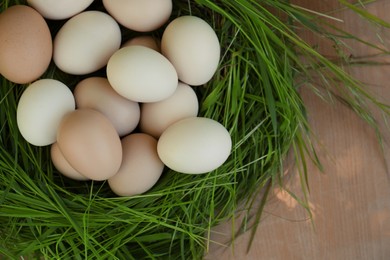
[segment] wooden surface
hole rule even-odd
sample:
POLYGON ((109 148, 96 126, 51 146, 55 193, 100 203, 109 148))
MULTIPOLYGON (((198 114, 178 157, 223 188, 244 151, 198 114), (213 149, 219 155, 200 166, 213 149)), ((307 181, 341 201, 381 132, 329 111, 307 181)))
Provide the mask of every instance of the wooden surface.
MULTIPOLYGON (((264 216, 257 230, 256 237, 250 251, 246 252, 249 232, 235 239, 235 243, 229 247, 211 244, 208 259, 333 259, 390 259, 390 174, 387 168, 390 164, 390 132, 383 127, 385 138, 383 152, 373 130, 350 110, 338 103, 329 104, 322 101, 305 88, 301 93, 308 108, 310 125, 319 142, 316 146, 324 167, 324 172, 320 172, 314 165, 308 164, 310 189, 309 204, 313 214, 311 221, 306 211, 283 190, 275 188, 265 210, 264 216)), ((331 15, 344 20, 338 24, 367 40, 373 40, 380 46, 390 49, 390 29, 384 29, 360 20, 358 16, 347 10, 339 10, 331 15)), ((371 91, 375 92, 381 100, 390 104, 390 66, 374 67, 350 68, 352 74, 367 83, 371 91)), ((295 3, 324 13, 338 7, 334 1, 318 1, 299 0, 295 3)), ((369 11, 390 22, 390 0, 383 0, 366 6, 369 11)), ((294 192, 301 196, 299 180, 295 169, 290 169, 286 183, 287 187, 294 192)), ((214 240, 221 242, 227 241, 231 232, 231 224, 227 223, 215 229, 214 240)), ((350 53, 354 57, 370 55, 376 52, 354 43, 350 53)), ((320 42, 320 50, 327 55, 331 55, 334 51, 329 43, 320 42)), ((302 37, 314 44, 321 40, 308 33, 301 32, 302 37)), ((389 57, 376 57, 382 61, 390 61, 389 57)), ((382 127, 385 121, 381 120, 382 127)))

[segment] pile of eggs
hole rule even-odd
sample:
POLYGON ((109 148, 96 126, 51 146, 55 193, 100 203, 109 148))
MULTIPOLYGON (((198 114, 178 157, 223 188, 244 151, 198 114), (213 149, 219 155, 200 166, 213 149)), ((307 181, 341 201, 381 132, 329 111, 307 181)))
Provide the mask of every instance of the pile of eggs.
POLYGON ((120 196, 130 196, 143 193, 156 184, 166 166, 178 172, 190 174, 205 173, 216 169, 226 161, 231 151, 232 142, 228 131, 219 123, 211 119, 198 116, 198 99, 192 87, 203 85, 214 76, 220 57, 220 48, 217 36, 209 24, 195 16, 181 16, 169 22, 172 10, 172 0, 102 0, 106 12, 94 10, 84 11, 94 0, 28 0, 28 5, 16 5, 10 7, 0 14, 0 73, 10 81, 20 84, 29 84, 20 98, 17 109, 17 123, 21 134, 27 142, 37 146, 51 146, 51 160, 58 171, 71 179, 84 180, 107 181, 113 192, 120 196), (71 75, 86 75, 105 68, 106 77, 88 77, 78 82, 73 92, 63 83, 55 79, 41 78, 52 61, 62 71, 71 75), (122 43, 122 30, 128 30, 145 33, 153 31, 166 25, 160 42, 146 34, 122 43), (52 39, 47 20, 57 20, 68 19, 52 39))

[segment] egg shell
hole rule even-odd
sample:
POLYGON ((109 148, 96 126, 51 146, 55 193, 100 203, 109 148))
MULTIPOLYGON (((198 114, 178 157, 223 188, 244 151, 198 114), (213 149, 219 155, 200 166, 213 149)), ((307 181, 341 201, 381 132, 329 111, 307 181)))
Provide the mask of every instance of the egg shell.
POLYGON ((52 79, 42 79, 35 82, 28 86, 22 94, 17 107, 17 124, 20 132, 26 141, 36 146, 44 146, 49 145, 55 142, 59 124, 63 117, 68 113, 74 111, 75 107, 75 101, 72 93, 66 85, 59 81, 52 79))
POLYGON ((103 0, 104 6, 109 14, 113 16, 119 23, 127 28, 135 31, 144 32, 152 31, 157 29, 163 25, 169 18, 172 12, 172 0, 114 0, 116 1, 108 0, 103 0))
POLYGON ((44 17, 48 19, 56 20, 60 20, 69 18, 79 13, 88 7, 94 0, 27 0, 28 4, 35 9, 44 17))
POLYGON ((161 54, 149 48, 142 46, 129 46, 120 49, 114 53, 108 62, 107 69, 107 77, 114 90, 124 97, 137 102, 155 102, 160 101, 172 95, 177 88, 178 80, 176 70, 168 60, 161 54))
POLYGON ((51 155, 51 159, 53 164, 58 171, 65 176, 72 179, 77 180, 83 181, 85 180, 89 180, 88 178, 82 175, 73 168, 66 159, 59 148, 57 143, 53 143, 51 146, 51 151, 50 149, 51 155))
POLYGON ((196 94, 192 88, 186 84, 180 82, 175 92, 170 97, 159 102, 142 104, 141 109, 141 113, 140 128, 142 132, 149 134, 157 138, 172 124, 182 119, 189 117, 196 117, 198 113, 198 107, 199 109, 198 100, 196 94))
POLYGON ((160 158, 166 166, 178 172, 192 174, 199 174, 209 172, 216 169, 224 163, 230 154, 232 143, 229 133, 220 123, 211 119, 202 117, 193 117, 181 120, 171 125, 164 131, 159 140, 157 150, 160 158))
POLYGON ((147 35, 142 35, 144 36, 138 36, 133 38, 122 44, 122 48, 124 47, 138 45, 150 48, 158 52, 161 52, 159 44, 156 39, 151 36, 147 35))
POLYGON ((157 141, 152 137, 146 134, 141 133, 137 133, 126 136, 122 139, 123 155, 123 159, 121 167, 116 175, 108 179, 108 183, 113 192, 120 196, 131 196, 141 194, 153 187, 160 177, 164 169, 164 165, 159 158, 157 154, 157 141))
POLYGON ((10 7, 0 14, 0 73, 6 78, 14 83, 23 84, 32 82, 42 76, 48 67, 50 63, 53 51, 52 38, 47 24, 42 16, 35 10, 29 6, 19 5, 10 7))
POLYGON ((161 48, 162 54, 168 58, 174 66, 178 74, 179 80, 190 85, 195 86, 201 85, 206 83, 212 78, 216 71, 220 60, 220 47, 218 37, 210 25, 200 18, 193 16, 182 16, 173 20, 164 30, 161 42, 161 48))
POLYGON ((122 151, 120 139, 114 127, 111 123, 104 115, 97 111, 92 109, 78 109, 68 114, 62 120, 57 133, 57 143, 64 156, 72 167, 81 174, 92 180, 101 181, 109 178, 116 174, 121 164, 122 158, 122 151))
POLYGON ((107 14, 99 11, 85 11, 73 17, 64 24, 58 32, 54 40, 54 50, 53 59, 56 65, 63 71, 70 74, 78 75, 82 75, 94 72, 104 67, 113 53, 119 49, 121 42, 121 32, 119 26, 114 19, 107 14))
POLYGON ((106 116, 111 122, 121 137, 132 132, 138 125, 140 117, 140 108, 138 103, 129 100, 119 95, 111 86, 106 78, 98 77, 92 77, 83 80, 76 85, 74 93, 77 108, 89 108, 97 110, 106 116))

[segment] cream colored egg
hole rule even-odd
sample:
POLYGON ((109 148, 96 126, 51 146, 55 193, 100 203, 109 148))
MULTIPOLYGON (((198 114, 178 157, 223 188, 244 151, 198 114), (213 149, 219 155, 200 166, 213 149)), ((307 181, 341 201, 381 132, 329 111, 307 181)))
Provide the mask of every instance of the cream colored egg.
POLYGON ((181 120, 171 125, 164 131, 159 140, 157 150, 160 158, 166 166, 178 172, 192 174, 199 174, 209 172, 214 170, 221 166, 227 159, 231 151, 232 143, 229 133, 219 122, 203 117, 193 117, 181 120))
POLYGON ((39 12, 44 17, 48 19, 56 20, 60 20, 69 18, 79 13, 88 7, 94 0, 27 0, 27 3, 39 12))
POLYGON ((84 180, 89 180, 88 178, 82 175, 73 168, 66 159, 59 148, 57 143, 55 143, 51 145, 51 159, 53 164, 58 171, 65 176, 72 179, 81 181, 84 180))
POLYGON ((169 18, 171 14, 172 10, 172 0, 103 0, 104 7, 105 7, 109 14, 113 16, 120 24, 132 30, 142 32, 152 31, 157 29, 163 25, 169 18))
POLYGON ((70 74, 81 75, 91 73, 104 67, 113 53, 119 49, 121 42, 121 32, 119 26, 114 19, 105 13, 97 11, 86 11, 74 16, 63 25, 57 34, 54 40, 54 52, 53 59, 56 65, 63 71, 70 74))
POLYGON ((164 130, 172 124, 184 118, 197 116, 198 112, 198 100, 195 92, 191 87, 183 83, 179 83, 177 89, 170 97, 159 102, 142 104, 141 109, 141 113, 140 128, 142 132, 149 134, 157 138, 164 132, 164 130))
POLYGON ((43 79, 34 82, 24 91, 19 101, 17 109, 17 124, 20 132, 27 142, 37 146, 44 146, 52 144, 56 141, 57 130, 61 120, 68 113, 75 110, 75 101, 72 93, 66 85, 59 81, 51 79, 43 79))
POLYGON ((101 181, 109 178, 116 174, 120 167, 122 160, 122 149, 120 139, 114 127, 108 119, 102 114, 96 110, 84 108, 86 109, 78 109, 68 114, 62 119, 57 132, 57 143, 63 155, 69 163, 76 171, 92 180, 101 181))
POLYGON ((179 80, 190 85, 195 86, 205 84, 212 78, 216 71, 220 60, 220 47, 218 37, 210 25, 200 18, 193 16, 183 16, 175 19, 168 25, 163 34, 161 42, 161 50, 163 55, 167 57, 177 70, 179 80))
POLYGON ((111 85, 119 94, 128 99, 137 102, 156 102, 167 98, 173 94, 177 87, 178 81, 176 70, 168 60, 161 54, 149 48, 142 46, 129 46, 120 49, 114 53, 108 62, 107 69, 107 77, 111 85))
POLYGON ((147 191, 154 186, 160 177, 164 168, 164 165, 159 158, 157 154, 157 141, 152 137, 146 134, 140 133, 129 135, 122 139, 123 157, 122 164, 117 174, 108 179, 108 183, 113 192, 120 196, 131 196, 141 194, 147 191))
POLYGON ((140 108, 138 103, 129 100, 119 95, 111 86, 106 78, 98 77, 92 77, 83 80, 76 85, 74 93, 77 108, 92 108, 104 114, 111 122, 121 137, 132 132, 138 125, 140 117, 140 108))
POLYGON ((156 39, 151 36, 147 35, 143 35, 145 36, 138 36, 131 39, 126 42, 122 45, 122 49, 124 47, 138 45, 150 48, 158 52, 161 52, 159 44, 156 39))

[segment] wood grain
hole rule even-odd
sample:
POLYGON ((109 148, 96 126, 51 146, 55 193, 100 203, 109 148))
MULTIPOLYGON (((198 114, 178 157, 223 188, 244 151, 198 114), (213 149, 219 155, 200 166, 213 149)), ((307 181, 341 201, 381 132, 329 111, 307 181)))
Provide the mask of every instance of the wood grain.
MULTIPOLYGON (((246 233, 235 239, 234 245, 224 246, 212 243, 206 259, 359 259, 390 259, 390 175, 387 167, 390 163, 390 134, 378 112, 378 120, 382 127, 384 138, 383 151, 373 129, 347 108, 338 102, 330 103, 324 102, 307 89, 303 89, 301 93, 307 107, 309 120, 314 134, 318 141, 316 148, 324 166, 324 172, 320 172, 314 165, 308 164, 310 189, 309 204, 313 215, 311 221, 306 211, 293 199, 285 191, 275 188, 265 210, 264 216, 257 230, 256 236, 250 251, 246 250, 250 234, 246 233)), ((384 48, 390 49, 390 31, 361 20, 357 15, 347 10, 328 13, 344 21, 338 23, 350 32, 372 41, 384 48)), ((366 66, 350 69, 350 73, 366 83, 372 93, 375 93, 380 100, 390 104, 390 66, 377 67, 366 66)), ((296 0, 295 4, 323 12, 329 12, 340 7, 334 0, 322 1, 296 0)), ((331 44, 308 32, 301 31, 301 36, 311 44, 318 44, 320 51, 326 55, 333 55, 334 49, 331 44)), ((367 10, 390 22, 390 1, 386 0, 367 5, 367 10)), ((214 239, 220 243, 228 242, 231 232, 231 223, 225 223, 215 229, 214 239)), ((293 167, 288 173, 286 187, 301 196, 298 173, 293 167)), ((353 47, 348 50, 353 58, 376 54, 376 52, 361 45, 348 42, 353 47)), ((382 61, 390 61, 388 57, 375 57, 382 61)))

